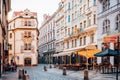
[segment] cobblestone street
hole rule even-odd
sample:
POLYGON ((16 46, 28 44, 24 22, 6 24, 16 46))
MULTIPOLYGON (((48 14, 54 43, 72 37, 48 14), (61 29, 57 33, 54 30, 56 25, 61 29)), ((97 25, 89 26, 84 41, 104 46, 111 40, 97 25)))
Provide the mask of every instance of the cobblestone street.
MULTIPOLYGON (((30 77, 30 80, 83 80, 83 76, 84 72, 82 71, 68 71, 67 69, 67 73, 66 77, 65 75, 62 75, 62 70, 57 68, 51 68, 50 70, 49 65, 45 65, 47 66, 47 71, 45 71, 43 70, 44 64, 39 64, 38 66, 30 67, 19 67, 18 70, 22 68, 22 69, 26 70, 30 77)), ((116 80, 116 74, 103 74, 97 73, 94 71, 89 71, 89 79, 92 80, 116 80)), ((0 80, 18 80, 18 71, 16 72, 7 72, 4 74, 3 75, 1 79, 0 77, 0 80)), ((119 75, 119 80, 120 78, 120 73, 119 75)))

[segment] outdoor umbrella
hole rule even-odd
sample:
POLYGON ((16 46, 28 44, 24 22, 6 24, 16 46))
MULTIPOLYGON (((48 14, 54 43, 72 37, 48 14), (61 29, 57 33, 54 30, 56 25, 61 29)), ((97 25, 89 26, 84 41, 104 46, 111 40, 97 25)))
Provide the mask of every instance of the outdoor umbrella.
POLYGON ((97 53, 93 55, 98 57, 107 56, 115 56, 120 55, 120 50, 119 53, 115 50, 109 49, 109 48, 105 50, 97 53))

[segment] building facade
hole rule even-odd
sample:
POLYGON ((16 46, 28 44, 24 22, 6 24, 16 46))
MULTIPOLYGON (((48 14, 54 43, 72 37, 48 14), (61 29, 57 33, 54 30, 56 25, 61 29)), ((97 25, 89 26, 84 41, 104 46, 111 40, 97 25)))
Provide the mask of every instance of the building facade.
POLYGON ((8 40, 7 36, 8 30, 7 32, 8 24, 8 13, 11 9, 11 0, 0 0, 0 78, 3 71, 4 73, 5 67, 6 63, 7 65, 8 59, 7 61, 8 57, 8 40))
MULTIPOLYGON (((120 10, 119 12, 120 8, 120 0, 98 0, 98 48, 102 50, 107 49, 105 48, 115 49, 113 50, 118 49, 120 49, 120 48, 117 47, 118 43, 116 42, 105 42, 104 39, 106 37, 114 37, 118 38, 116 37, 120 36, 120 10)), ((116 61, 116 57, 106 57, 105 59, 110 63, 113 65, 116 64, 117 60, 116 61)), ((102 62, 102 59, 100 58, 98 58, 98 63, 102 62)))
POLYGON ((56 15, 56 26, 55 30, 56 40, 56 51, 59 52, 58 55, 53 55, 56 56, 62 56, 64 57, 60 57, 59 60, 60 62, 58 63, 64 64, 62 63, 68 64, 80 62, 81 63, 85 61, 83 60, 87 58, 82 57, 82 60, 76 58, 74 54, 83 55, 88 58, 91 58, 86 55, 84 55, 85 50, 84 49, 89 45, 91 45, 97 47, 97 1, 95 0, 65 0, 60 3, 60 7, 61 7, 58 11, 56 15), (65 56, 67 55, 68 57, 65 56))
POLYGON ((43 18, 44 16, 44 21, 42 23, 40 28, 39 29, 39 34, 40 32, 39 37, 39 45, 38 43, 40 57, 43 58, 40 60, 44 60, 39 62, 50 63, 54 62, 52 60, 52 56, 55 52, 55 21, 54 16, 55 18, 55 13, 51 16, 50 16, 46 14, 44 14, 43 18))
MULTIPOLYGON (((87 56, 85 52, 88 45, 95 46, 93 47, 97 48, 97 0, 61 0, 61 1, 57 10, 56 9, 55 22, 55 54, 53 56, 53 61, 54 63, 63 64, 72 64, 85 62, 83 61, 90 58, 93 58, 93 54, 89 53, 91 54, 91 56, 87 56), (85 57, 79 58, 81 57, 77 58, 76 56, 81 56, 81 55, 85 57)), ((92 61, 93 63, 92 59, 90 63, 93 64, 92 61)), ((46 41, 44 39, 42 43, 46 41)), ((93 51, 94 54, 97 51, 93 51)), ((42 30, 42 31, 46 32, 43 30, 42 30)), ((48 24, 47 22, 46 24, 48 24)), ((43 46, 45 46, 44 44, 43 46)), ((45 50, 47 50, 46 48, 45 50)))
POLYGON ((37 65, 38 63, 38 51, 37 53, 38 45, 38 26, 37 13, 35 12, 31 12, 30 10, 26 9, 23 11, 17 11, 19 12, 15 11, 13 14, 13 16, 11 21, 9 21, 8 33, 9 47, 9 63, 11 63, 11 61, 15 61, 17 65, 22 66, 30 66, 37 65))

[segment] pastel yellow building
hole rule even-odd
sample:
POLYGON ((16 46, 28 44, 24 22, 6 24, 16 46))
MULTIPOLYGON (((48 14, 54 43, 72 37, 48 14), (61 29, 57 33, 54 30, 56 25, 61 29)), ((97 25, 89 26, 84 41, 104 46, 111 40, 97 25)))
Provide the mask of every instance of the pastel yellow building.
POLYGON ((38 44, 37 46, 38 40, 38 27, 37 29, 38 25, 37 14, 36 12, 30 12, 27 8, 26 10, 17 12, 16 10, 13 14, 13 17, 11 21, 9 23, 8 33, 9 47, 9 63, 11 63, 11 61, 14 61, 18 64, 16 65, 23 66, 29 66, 27 65, 31 66, 39 64, 38 63, 38 55, 37 48, 38 44))

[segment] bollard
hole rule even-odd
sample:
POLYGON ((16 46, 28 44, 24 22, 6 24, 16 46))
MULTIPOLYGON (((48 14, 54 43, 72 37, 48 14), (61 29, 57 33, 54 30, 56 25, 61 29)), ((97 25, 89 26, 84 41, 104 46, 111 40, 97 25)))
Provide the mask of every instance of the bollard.
POLYGON ((52 68, 52 65, 50 65, 50 68, 52 68))
POLYGON ((44 67, 44 71, 47 71, 47 67, 45 65, 44 67))
POLYGON ((28 74, 24 74, 24 76, 23 80, 30 80, 30 78, 28 74))
POLYGON ((84 80, 89 80, 88 74, 88 70, 85 70, 84 73, 84 80))
POLYGON ((63 67, 63 75, 66 75, 66 67, 63 67))
POLYGON ((23 79, 24 74, 24 70, 23 69, 19 69, 18 79, 19 77, 19 79, 23 79))

